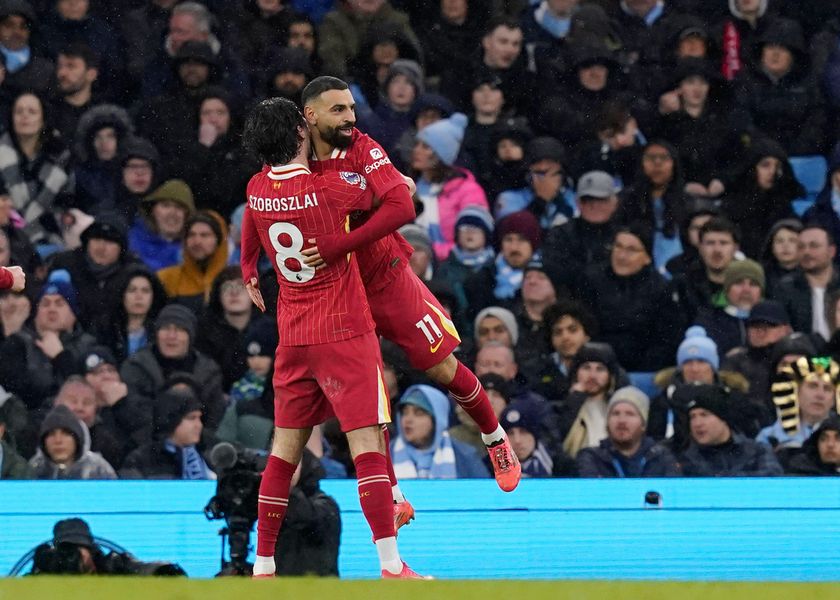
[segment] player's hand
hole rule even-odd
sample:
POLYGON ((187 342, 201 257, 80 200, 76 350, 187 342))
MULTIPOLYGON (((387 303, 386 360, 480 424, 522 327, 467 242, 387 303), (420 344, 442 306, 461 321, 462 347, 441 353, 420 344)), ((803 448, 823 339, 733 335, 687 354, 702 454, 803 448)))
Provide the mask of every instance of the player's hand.
POLYGON ((35 342, 36 346, 51 360, 56 358, 64 349, 63 345, 57 333, 53 331, 46 331, 41 335, 40 339, 36 339, 35 342))
POLYGON ((305 249, 300 252, 305 257, 304 264, 317 270, 326 266, 325 262, 321 256, 315 239, 309 239, 308 242, 313 245, 309 248, 305 249))
POLYGON ((412 197, 416 194, 416 185, 413 179, 401 173, 402 177, 409 188, 409 192, 412 197))
POLYGON ((10 266, 5 268, 13 275, 13 284, 11 289, 15 292, 19 292, 23 290, 25 286, 25 282, 26 276, 23 270, 20 266, 10 266))
POLYGON ((257 279, 252 277, 250 281, 246 283, 246 288, 253 303, 264 313, 266 309, 265 304, 259 287, 259 283, 257 279))

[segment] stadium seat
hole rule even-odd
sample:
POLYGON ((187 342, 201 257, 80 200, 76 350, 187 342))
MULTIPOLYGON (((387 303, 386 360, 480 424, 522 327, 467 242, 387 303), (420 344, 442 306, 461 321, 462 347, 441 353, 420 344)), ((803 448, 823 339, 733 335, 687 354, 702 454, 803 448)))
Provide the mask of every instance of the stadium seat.
POLYGON ((802 184, 806 191, 804 196, 793 201, 793 207, 795 212, 800 216, 815 202, 816 197, 825 185, 827 173, 827 163, 825 158, 820 155, 815 155, 811 156, 803 156, 791 157, 789 160, 794 173, 798 181, 802 184))

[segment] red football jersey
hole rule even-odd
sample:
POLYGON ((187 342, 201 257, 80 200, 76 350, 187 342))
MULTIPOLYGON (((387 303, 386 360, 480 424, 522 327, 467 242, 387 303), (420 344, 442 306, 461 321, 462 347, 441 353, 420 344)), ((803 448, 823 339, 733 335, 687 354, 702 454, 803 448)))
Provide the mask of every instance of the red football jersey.
POLYGON ((252 177, 247 187, 247 202, 242 224, 241 265, 245 282, 255 275, 260 246, 272 260, 279 285, 277 317, 280 344, 286 346, 321 344, 352 338, 373 330, 374 326, 356 261, 352 256, 319 270, 303 265, 302 249, 312 246, 307 241, 318 236, 347 230, 350 212, 371 209, 373 196, 365 178, 357 173, 338 171, 315 176, 303 165, 293 164, 280 167, 267 167, 252 177))
MULTIPOLYGON (((322 174, 332 171, 346 171, 358 173, 365 177, 374 195, 379 198, 396 186, 405 184, 403 177, 395 167, 382 147, 369 136, 354 128, 350 145, 347 149, 334 148, 330 159, 320 161, 315 159, 310 159, 310 167, 313 172, 322 174)), ((400 267, 406 267, 414 249, 399 233, 395 232, 355 251, 362 278, 366 286, 372 290, 381 289, 390 279, 388 272, 400 267)))

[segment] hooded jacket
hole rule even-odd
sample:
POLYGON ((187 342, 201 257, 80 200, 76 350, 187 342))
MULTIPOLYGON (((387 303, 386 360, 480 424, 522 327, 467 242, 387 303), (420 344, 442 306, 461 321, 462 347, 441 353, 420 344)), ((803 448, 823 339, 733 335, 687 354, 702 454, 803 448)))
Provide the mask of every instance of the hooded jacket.
POLYGON ((89 451, 89 436, 85 435, 84 426, 66 406, 60 405, 54 408, 47 414, 41 426, 40 433, 39 449, 35 456, 30 460, 30 465, 34 471, 36 479, 116 479, 116 475, 112 467, 100 454, 89 451), (68 432, 74 437, 76 445, 76 453, 73 464, 63 465, 53 462, 47 452, 45 441, 48 434, 52 431, 60 428, 68 432))
POLYGON ((835 464, 824 463, 820 457, 818 445, 820 436, 824 431, 834 431, 840 434, 840 417, 833 415, 824 421, 810 436, 802 446, 802 451, 792 456, 786 466, 786 473, 791 474, 809 476, 839 476, 840 472, 835 464))

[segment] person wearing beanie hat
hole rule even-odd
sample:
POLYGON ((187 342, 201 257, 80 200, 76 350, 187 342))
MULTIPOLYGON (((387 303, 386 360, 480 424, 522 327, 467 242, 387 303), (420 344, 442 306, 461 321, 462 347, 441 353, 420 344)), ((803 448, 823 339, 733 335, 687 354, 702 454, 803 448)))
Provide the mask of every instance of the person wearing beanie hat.
POLYGON ((227 235, 227 222, 214 210, 200 210, 190 217, 185 225, 182 263, 160 270, 157 274, 169 298, 191 308, 197 315, 208 303, 214 280, 226 266, 228 254, 227 235))
POLYGON ((494 224, 492 216, 485 208, 478 206, 467 206, 459 212, 455 228, 455 243, 445 261, 440 264, 435 273, 435 277, 448 283, 456 296, 459 312, 464 313, 469 308, 464 286, 469 277, 494 261, 496 254, 492 246, 494 224))
MULTIPOLYGON (((719 358, 715 342, 707 336, 705 329, 699 326, 693 326, 686 330, 685 338, 678 348, 677 355, 677 366, 684 371, 703 368, 704 367, 692 363, 703 363, 712 369, 712 378, 719 368, 719 358)), ((689 377, 689 380, 694 380, 694 377, 689 377)))
POLYGON ((183 305, 177 304, 169 304, 161 310, 155 322, 155 333, 167 327, 174 326, 187 333, 186 334, 191 342, 195 337, 197 322, 195 314, 183 305))
POLYGON ((787 464, 783 464, 786 474, 791 474, 805 476, 840 476, 840 417, 833 415, 824 421, 820 425, 805 442, 802 447, 802 452, 794 454, 792 457, 788 457, 787 464))
POLYGON ((414 273, 423 281, 429 281, 435 273, 435 258, 431 240, 426 230, 418 224, 410 223, 399 228, 398 232, 414 250, 409 259, 409 265, 414 273))
POLYGON ((116 474, 111 466, 100 454, 92 452, 87 447, 85 426, 66 405, 56 405, 46 416, 40 427, 39 438, 39 451, 30 461, 30 465, 34 471, 36 479, 82 479, 86 480, 99 479, 116 479, 116 474))
POLYGON ((567 186, 565 177, 567 160, 565 148, 557 139, 550 137, 539 137, 530 141, 525 150, 525 161, 527 165, 526 179, 527 187, 502 192, 495 201, 494 212, 498 220, 516 212, 526 210, 538 216, 540 227, 545 231, 563 224, 575 214, 574 190, 567 186))
POLYGON ((177 264, 180 258, 185 221, 195 212, 195 205, 191 189, 183 180, 173 179, 165 182, 141 200, 139 214, 130 228, 128 236, 129 249, 139 257, 150 270, 155 271, 177 264))
POLYGON ((493 235, 495 225, 493 217, 488 210, 480 206, 472 205, 464 208, 459 212, 456 221, 457 246, 463 250, 472 251, 492 245, 493 235), (469 242, 462 239, 462 228, 471 227, 480 231, 484 234, 484 239, 479 241, 469 242))
POLYGON ((242 344, 247 362, 247 370, 245 374, 233 383, 230 389, 230 399, 232 403, 246 402, 260 398, 263 394, 266 383, 272 375, 275 351, 278 343, 277 327, 270 318, 263 316, 252 319, 245 331, 242 344))
POLYGON ((831 356, 800 357, 790 364, 781 368, 775 375, 772 387, 772 394, 778 417, 775 423, 761 430, 755 439, 778 451, 785 448, 799 448, 807 440, 820 424, 840 409, 840 365, 831 356))
POLYGON ((154 406, 154 433, 153 440, 139 447, 128 455, 120 472, 120 477, 124 479, 160 479, 199 480, 216 479, 215 475, 204 457, 201 442, 203 429, 201 403, 194 393, 188 390, 163 391, 156 399, 154 406))
POLYGON ((728 391, 721 386, 697 385, 685 386, 690 434, 690 444, 678 457, 684 476, 697 477, 758 477, 777 476, 783 473, 781 466, 770 448, 733 430, 731 423, 733 416, 728 391))
POLYGON ((479 311, 473 322, 476 348, 480 350, 483 345, 490 341, 496 341, 512 349, 517 343, 519 339, 519 329, 516 318, 512 312, 507 309, 497 306, 490 306, 479 311))
POLYGON ((658 445, 646 432, 650 402, 646 394, 633 386, 619 388, 611 397, 607 409, 607 437, 596 447, 583 448, 578 454, 576 460, 579 477, 615 478, 638 477, 671 477, 680 475, 679 465, 669 449, 662 445, 658 445))
POLYGON ((751 312, 760 302, 764 293, 765 280, 762 267, 756 262, 749 259, 731 262, 724 272, 723 295, 726 305, 722 307, 704 307, 699 310, 695 322, 704 327, 710 337, 715 341, 720 356, 726 355, 730 350, 748 344, 746 323, 751 312))
POLYGON ((417 196, 423 206, 414 222, 426 229, 432 241, 436 257, 441 261, 446 259, 451 249, 455 246, 456 220, 461 211, 468 206, 476 206, 487 209, 488 205, 484 191, 471 172, 455 165, 467 122, 466 116, 461 113, 455 113, 447 119, 442 119, 422 129, 417 135, 417 141, 411 153, 411 168, 419 175, 416 179, 417 196))
POLYGON ((559 458, 552 455, 541 439, 543 435, 543 424, 546 418, 546 412, 545 403, 532 399, 518 399, 510 403, 501 414, 500 423, 508 435, 515 452, 522 466, 523 474, 533 478, 545 478, 563 475, 568 462, 566 457, 559 458))
POLYGON ((650 239, 645 234, 647 228, 631 226, 616 233, 607 263, 588 265, 583 272, 580 298, 592 311, 601 330, 597 339, 612 346, 622 367, 632 372, 654 372, 672 365, 680 338, 682 318, 665 279, 653 268, 647 245, 650 239))

